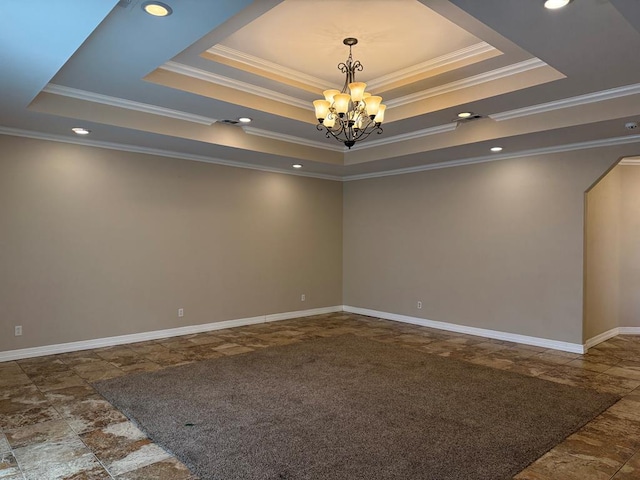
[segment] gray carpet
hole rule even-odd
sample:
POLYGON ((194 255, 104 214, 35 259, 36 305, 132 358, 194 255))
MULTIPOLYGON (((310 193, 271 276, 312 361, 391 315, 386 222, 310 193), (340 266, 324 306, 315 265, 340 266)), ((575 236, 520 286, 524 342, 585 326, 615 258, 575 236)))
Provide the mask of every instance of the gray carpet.
POLYGON ((178 457, 204 480, 258 479, 321 480, 337 479, 362 480, 390 479, 485 480, 508 479, 616 401, 617 397, 430 355, 353 336, 315 340, 177 367, 157 372, 127 376, 97 383, 96 388, 156 441, 178 457))

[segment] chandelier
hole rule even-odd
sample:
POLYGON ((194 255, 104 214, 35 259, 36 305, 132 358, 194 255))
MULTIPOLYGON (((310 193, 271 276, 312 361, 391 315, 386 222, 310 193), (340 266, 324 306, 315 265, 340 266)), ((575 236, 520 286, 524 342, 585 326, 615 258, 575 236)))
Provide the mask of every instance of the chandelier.
POLYGON ((356 38, 344 38, 343 43, 349 47, 349 55, 347 61, 338 65, 338 69, 346 75, 345 83, 341 91, 334 89, 323 91, 324 100, 317 100, 313 102, 318 123, 316 128, 320 131, 325 131, 327 139, 333 137, 350 149, 358 141, 365 139, 373 132, 382 133, 381 125, 384 119, 385 105, 381 104, 382 97, 372 95, 365 91, 366 83, 355 82, 355 71, 363 71, 363 65, 358 61, 353 61, 351 48, 359 42, 356 38))

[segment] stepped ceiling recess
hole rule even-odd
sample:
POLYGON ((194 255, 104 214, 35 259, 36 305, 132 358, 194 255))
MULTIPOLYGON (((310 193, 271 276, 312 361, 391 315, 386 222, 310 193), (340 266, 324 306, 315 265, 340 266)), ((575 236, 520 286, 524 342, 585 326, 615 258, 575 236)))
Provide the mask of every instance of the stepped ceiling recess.
POLYGON ((57 140, 320 177, 349 179, 526 155, 530 153, 560 151, 640 141, 640 131, 625 128, 626 122, 640 121, 640 2, 625 0, 576 0, 559 10, 544 9, 542 0, 165 0, 173 14, 160 18, 144 13, 141 0, 5 0, 0 5, 0 133, 57 140), (322 97, 323 90, 341 88, 345 78, 336 66, 347 58, 346 36, 359 39, 352 56, 364 65, 356 80, 367 83, 367 91, 382 96, 387 107, 382 135, 374 134, 349 149, 317 130, 312 101, 322 97), (468 111, 482 118, 460 121, 457 114, 468 111), (92 133, 81 137, 72 132, 72 127, 84 127, 92 133), (240 117, 252 118, 251 124, 235 123, 240 117))

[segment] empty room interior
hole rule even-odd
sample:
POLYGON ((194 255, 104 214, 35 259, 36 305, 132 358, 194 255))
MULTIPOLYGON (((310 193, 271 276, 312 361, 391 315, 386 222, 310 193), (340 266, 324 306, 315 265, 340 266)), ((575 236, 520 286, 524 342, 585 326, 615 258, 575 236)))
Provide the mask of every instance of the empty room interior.
POLYGON ((3 0, 0 6, 0 479, 4 480, 224 480, 229 479, 640 480, 640 1, 616 0, 3 0))

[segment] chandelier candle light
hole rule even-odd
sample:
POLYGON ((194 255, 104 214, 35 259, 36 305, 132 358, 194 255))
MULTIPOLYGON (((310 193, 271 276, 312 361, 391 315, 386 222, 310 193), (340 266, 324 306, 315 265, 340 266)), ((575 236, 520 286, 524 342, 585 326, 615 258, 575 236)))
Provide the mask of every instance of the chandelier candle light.
POLYGON ((351 48, 359 42, 356 38, 346 38, 342 42, 349 47, 349 56, 346 62, 338 64, 338 69, 347 76, 342 91, 333 89, 324 91, 325 100, 315 100, 313 103, 318 121, 317 130, 326 132, 327 139, 333 137, 350 149, 358 141, 365 139, 373 132, 382 133, 381 125, 384 119, 385 105, 381 104, 382 97, 365 92, 366 84, 355 80, 355 72, 364 70, 360 61, 353 61, 351 48))

